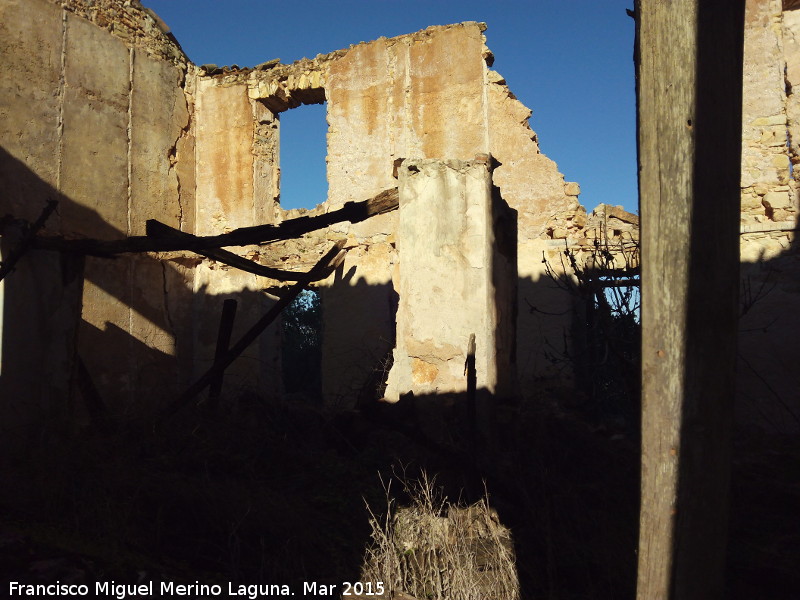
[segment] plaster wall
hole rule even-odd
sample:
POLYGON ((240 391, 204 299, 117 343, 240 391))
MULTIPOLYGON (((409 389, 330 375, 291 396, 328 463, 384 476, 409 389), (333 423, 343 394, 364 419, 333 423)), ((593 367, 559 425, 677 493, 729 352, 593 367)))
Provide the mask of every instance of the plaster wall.
MULTIPOLYGON (((182 199, 177 165, 189 125, 189 108, 183 89, 186 62, 180 49, 165 36, 152 16, 139 6, 112 2, 95 3, 3 0, 0 4, 0 45, 4 59, 0 88, 0 144, 2 148, 0 213, 34 221, 48 198, 59 200, 59 211, 47 222, 46 232, 71 237, 114 239, 144 233, 145 219, 156 218, 175 227, 186 228, 195 207, 182 199)), ((177 299, 186 287, 186 274, 181 266, 146 256, 112 260, 89 257, 84 261, 36 250, 22 262, 5 287, 3 397, 40 398, 45 405, 62 407, 75 372, 75 349, 95 378, 94 384, 115 410, 123 410, 157 379, 165 391, 182 385, 176 370, 176 332, 181 327, 177 299), (44 332, 37 329, 52 320, 44 332)), ((194 155, 187 152, 181 158, 193 168, 194 155)), ((190 336, 180 343, 191 344, 190 336)))
MULTIPOLYGON (((512 96, 502 76, 488 68, 493 59, 485 43, 484 24, 467 23, 431 28, 413 34, 366 43, 298 63, 242 72, 223 72, 212 76, 220 86, 245 80, 251 98, 280 113, 304 102, 327 101, 328 141, 328 199, 315 212, 333 210, 345 202, 363 200, 395 185, 394 164, 397 159, 416 158, 470 160, 479 155, 491 155, 500 162, 492 176, 502 198, 518 213, 519 278, 530 283, 520 288, 518 304, 545 296, 563 312, 573 300, 567 295, 551 289, 542 264, 541 246, 556 235, 563 239, 581 227, 585 212, 577 200, 580 189, 576 183, 566 183, 554 163, 540 152, 536 138, 527 121, 531 112, 512 96)), ((398 227, 398 215, 393 213, 355 225, 339 225, 316 237, 325 240, 333 233, 350 238, 352 249, 345 264, 350 288, 361 285, 358 292, 345 289, 342 277, 323 283, 325 322, 323 365, 323 387, 328 401, 338 401, 349 387, 359 387, 381 364, 394 339, 394 291, 391 284, 398 261, 394 234, 398 227), (367 287, 376 326, 346 328, 347 306, 359 306, 367 287), (361 262, 367 254, 385 256, 386 260, 361 262), (361 355, 361 361, 347 363, 346 355, 361 355)), ((519 311, 518 355, 526 357, 528 368, 522 374, 522 393, 534 395, 538 380, 552 371, 543 354, 548 336, 562 340, 569 316, 543 329, 531 313, 519 311)), ((301 215, 294 210, 283 217, 301 215)))
MULTIPOLYGON (((2 141, 0 168, 2 214, 10 213, 31 221, 35 219, 58 184, 60 144, 60 86, 63 28, 61 10, 41 2, 40 11, 18 15, 22 2, 0 3, 0 39, 4 59, 0 71, 0 137, 2 141), (38 177, 19 177, 19 170, 33 170, 38 177)), ((74 341, 75 318, 70 312, 77 312, 80 287, 62 285, 63 265, 56 255, 36 252, 31 254, 27 267, 17 269, 13 278, 3 282, 3 345, 0 366, 0 397, 4 407, 3 436, 25 435, 26 424, 34 417, 47 411, 54 400, 65 395, 71 364, 71 346, 74 341), (51 360, 46 370, 42 367, 45 359, 51 360)), ((0 241, 0 254, 6 257, 18 240, 19 232, 7 227, 0 241)), ((50 226, 57 227, 60 221, 59 215, 53 215, 50 226)))

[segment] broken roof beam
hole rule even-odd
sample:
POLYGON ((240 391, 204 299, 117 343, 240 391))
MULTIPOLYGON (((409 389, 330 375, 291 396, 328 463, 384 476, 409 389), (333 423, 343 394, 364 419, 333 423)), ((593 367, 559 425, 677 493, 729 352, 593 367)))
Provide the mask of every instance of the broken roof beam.
MULTIPOLYGON (((231 252, 220 248, 197 250, 196 253, 237 269, 260 276, 280 281, 304 281, 311 284, 314 280, 311 273, 288 271, 262 265, 231 252)), ((182 239, 187 241, 193 241, 199 239, 194 235, 177 230, 156 220, 152 219, 146 223, 148 237, 162 239, 182 239)))
POLYGON ((239 228, 228 233, 212 236, 203 236, 181 237, 138 236, 108 241, 91 239, 67 240, 60 237, 36 237, 33 242, 35 248, 61 251, 98 256, 111 256, 123 253, 147 252, 188 251, 197 252, 229 246, 241 246, 266 243, 300 237, 304 234, 341 222, 357 223, 374 216, 396 210, 399 204, 397 188, 390 188, 367 200, 359 202, 348 202, 341 209, 318 215, 301 217, 287 220, 277 225, 262 225, 239 228))
MULTIPOLYGON (((162 417, 169 418, 191 402, 196 396, 222 376, 224 372, 266 329, 280 314, 309 284, 305 281, 299 281, 284 291, 276 303, 225 353, 216 356, 213 365, 182 394, 167 406, 162 412, 162 417)), ((343 263, 347 250, 345 248, 346 240, 339 240, 324 254, 309 272, 310 280, 325 279, 343 263)))

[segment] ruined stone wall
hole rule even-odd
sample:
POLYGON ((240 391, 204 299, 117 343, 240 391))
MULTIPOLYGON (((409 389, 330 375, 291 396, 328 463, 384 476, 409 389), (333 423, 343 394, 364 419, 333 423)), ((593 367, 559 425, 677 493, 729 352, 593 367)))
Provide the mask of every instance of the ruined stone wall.
POLYGON ((781 0, 747 0, 746 11, 743 106, 742 207, 741 232, 742 286, 742 310, 739 341, 738 418, 741 423, 752 423, 771 431, 800 431, 800 379, 794 366, 800 350, 800 286, 800 257, 797 239, 799 191, 795 170, 800 160, 800 10, 788 6, 783 10, 781 0))
POLYGON ((793 90, 800 82, 800 27, 800 12, 796 10, 783 11, 781 0, 748 0, 746 16, 743 103, 742 193, 742 260, 747 263, 774 258, 789 249, 794 237, 792 231, 796 226, 799 206, 797 181, 794 175, 794 167, 800 160, 800 96, 793 90))
POLYGON ((155 12, 144 6, 137 0, 120 1, 116 0, 52 0, 73 14, 80 16, 111 33, 129 45, 143 51, 150 56, 171 62, 177 66, 185 68, 189 62, 167 25, 155 12))
MULTIPOLYGON (((492 155, 499 163, 492 177, 503 198, 518 213, 520 298, 563 309, 572 301, 558 290, 552 290, 543 273, 542 254, 552 240, 582 229, 587 215, 577 200, 579 186, 565 183, 555 164, 540 152, 536 137, 527 122, 531 112, 512 96, 501 75, 489 69, 492 57, 485 44, 483 24, 468 23, 433 28, 392 39, 384 38, 285 66, 270 62, 253 69, 221 69, 210 66, 200 71, 202 90, 247 88, 253 109, 261 112, 255 119, 253 179, 261 186, 254 190, 256 206, 264 206, 263 223, 274 208, 276 219, 299 215, 280 211, 278 206, 280 169, 277 155, 280 113, 305 103, 327 102, 328 140, 328 198, 316 211, 330 211, 346 202, 363 200, 395 185, 394 161, 404 158, 472 159, 478 155, 492 155)), ((308 238, 306 249, 338 237, 347 237, 351 248, 340 276, 322 284, 325 322, 323 368, 327 401, 353 396, 382 364, 394 344, 397 262, 396 242, 397 214, 387 214, 353 226, 342 224, 308 238), (368 311, 373 318, 354 323, 351 315, 368 311)), ((519 354, 526 361, 524 389, 533 393, 536 378, 545 376, 550 366, 543 354, 546 338, 561 340, 570 317, 539 322, 536 315, 520 312, 519 354)), ((261 256, 265 264, 298 265, 297 254, 279 244, 261 256)))
MULTIPOLYGON (((280 210, 280 113, 308 103, 327 102, 329 190, 326 201, 311 212, 331 211, 349 200, 362 200, 396 184, 393 169, 396 159, 469 159, 487 153, 499 162, 492 177, 505 201, 517 212, 519 282, 517 362, 522 395, 541 396, 541 388, 565 381, 565 372, 549 360, 555 353, 569 354, 569 332, 576 315, 574 301, 544 274, 543 259, 558 270, 564 246, 577 249, 585 260, 597 238, 634 244, 638 238, 636 217, 617 208, 600 207, 589 216, 578 201, 579 185, 564 181, 555 164, 540 152, 536 136, 527 124, 531 112, 512 96, 501 75, 490 69, 492 57, 485 45, 482 24, 464 23, 366 43, 285 66, 272 61, 251 69, 205 67, 191 72, 195 93, 199 168, 197 216, 209 234, 241 225, 274 222, 305 212, 280 210)), ((796 97, 792 92, 797 60, 795 12, 781 10, 779 1, 748 2, 743 123, 742 216, 742 260, 757 266, 762 281, 795 244, 797 193, 792 164, 797 160, 796 97)), ((394 345, 397 291, 401 285, 397 248, 398 214, 393 212, 357 225, 341 224, 298 240, 245 251, 265 264, 306 270, 333 240, 346 237, 350 251, 342 270, 320 285, 325 323, 323 373, 327 401, 348 403, 369 382, 372 371, 385 365, 386 354, 394 345), (370 314, 370 319, 353 319, 353 315, 370 314)), ((195 289, 214 289, 213 277, 201 274, 220 267, 203 260, 195 289)), ((279 283, 244 278, 232 288, 262 289, 279 283)), ((227 286, 234 280, 221 273, 218 285, 227 286)), ((742 346, 771 348, 767 340, 742 346)), ((788 338, 781 347, 792 348, 788 338)))
MULTIPOLYGON (((523 395, 534 395, 540 379, 550 374, 544 348, 571 326, 570 297, 549 285, 541 258, 557 256, 562 242, 590 244, 589 219, 578 201, 579 185, 565 182, 554 163, 542 154, 527 121, 531 112, 512 96, 501 75, 490 69, 492 58, 479 23, 434 27, 413 34, 366 43, 284 66, 273 60, 252 69, 191 66, 158 18, 135 2, 105 0, 101 2, 1 0, 4 22, 2 36, 9 74, 4 80, 3 146, 7 153, 3 212, 33 221, 45 196, 55 192, 62 200, 60 215, 49 224, 51 233, 107 239, 143 234, 146 220, 152 217, 181 230, 202 235, 220 233, 244 226, 277 222, 304 213, 280 209, 280 113, 308 103, 328 102, 328 195, 313 212, 326 212, 394 186, 398 159, 473 160, 476 156, 493 157, 492 185, 518 217, 507 229, 518 233, 520 307, 530 303, 564 317, 539 320, 541 314, 520 310, 518 348, 523 395)), ((102 395, 134 401, 143 389, 169 394, 211 364, 217 317, 224 297, 237 296, 241 302, 235 337, 253 322, 271 301, 265 292, 284 284, 230 269, 211 260, 178 253, 107 259, 87 258, 83 288, 74 282, 72 312, 83 311, 76 346, 102 395)), ((403 287, 398 252, 399 212, 392 212, 355 225, 339 224, 301 239, 235 251, 268 266, 305 270, 336 240, 346 238, 349 251, 345 264, 319 287, 323 300, 324 325, 323 376, 326 401, 350 405, 371 383, 395 344, 396 316, 399 290, 403 287)), ((279 394, 279 332, 274 328, 230 370, 232 384, 279 394)), ((506 283, 498 280, 490 296, 496 300, 506 283)), ((14 292, 13 298, 27 299, 31 289, 14 292)), ((505 319, 514 309, 504 298, 505 319)), ((508 336, 502 341, 511 361, 508 336)))
POLYGON ((794 13, 789 12, 785 20, 780 0, 751 0, 747 5, 745 37, 745 56, 743 100, 742 221, 747 224, 771 222, 784 223, 797 214, 797 186, 791 175, 790 154, 796 156, 798 140, 789 134, 797 127, 795 113, 797 100, 792 93, 792 77, 797 77, 795 61, 799 61, 792 32, 794 13))
MULTIPOLYGON (((542 388, 568 382, 569 376, 551 358, 570 354, 570 330, 580 308, 544 274, 543 259, 552 266, 556 275, 573 275, 559 272, 565 246, 579 251, 580 260, 589 260, 595 239, 636 245, 638 218, 617 208, 601 206, 589 216, 578 201, 579 185, 564 181, 555 164, 540 152, 536 136, 526 123, 531 112, 512 96, 501 75, 490 69, 491 54, 486 47, 481 24, 471 23, 433 28, 398 38, 381 39, 285 66, 272 61, 254 69, 206 69, 199 71, 200 93, 236 94, 242 120, 252 113, 251 157, 244 151, 251 131, 244 132, 238 148, 245 168, 241 198, 253 194, 253 224, 304 214, 280 210, 279 113, 307 103, 328 102, 328 198, 315 212, 333 210, 349 200, 362 200, 396 184, 392 165, 399 158, 470 159, 481 153, 491 154, 498 162, 492 180, 518 216, 519 314, 517 358, 521 394, 532 397, 542 394, 542 388), (243 100, 245 88, 249 106, 243 100)), ((796 58, 795 12, 782 12, 779 1, 748 3, 743 124, 742 216, 742 260, 758 265, 761 280, 772 260, 784 256, 793 244, 797 210, 797 193, 791 162, 797 160, 795 125, 796 99, 792 91, 796 58)), ((279 244, 261 253, 263 263, 304 269, 336 237, 348 237, 351 251, 341 272, 322 284, 326 329, 323 367, 327 400, 337 401, 358 395, 373 371, 385 365, 386 353, 394 346, 396 294, 400 281, 397 248, 398 215, 388 214, 354 226, 342 224, 299 241, 279 244), (352 314, 367 314, 372 318, 353 322, 352 314)), ((239 217, 252 208, 245 200, 219 212, 218 228, 247 223, 239 217)), ((208 179, 226 174, 211 168, 208 179)), ((767 340, 746 347, 771 347, 767 340)))
MULTIPOLYGON (((0 189, 0 214, 34 221, 47 198, 59 200, 58 214, 48 221, 46 231, 67 236, 112 239, 144 233, 145 220, 154 217, 176 228, 192 230, 194 203, 187 180, 193 179, 194 152, 189 140, 190 110, 183 88, 187 69, 184 54, 158 27, 158 22, 135 2, 110 1, 90 3, 43 0, 1 0, 0 5, 0 47, 4 57, 0 79, 0 189)), ((188 275, 182 265, 148 256, 125 257, 114 260, 87 257, 85 262, 47 252, 31 252, 4 285, 3 398, 34 399, 45 405, 63 405, 70 379, 75 377, 75 346, 102 397, 138 401, 144 390, 177 388, 180 384, 175 366, 176 338, 189 345, 192 338, 179 314, 188 275)))

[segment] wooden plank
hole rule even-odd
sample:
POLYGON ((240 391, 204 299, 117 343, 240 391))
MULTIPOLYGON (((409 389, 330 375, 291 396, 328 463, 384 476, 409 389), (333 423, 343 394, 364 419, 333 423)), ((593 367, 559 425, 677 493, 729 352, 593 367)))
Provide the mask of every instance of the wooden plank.
MULTIPOLYGON (((219 366, 227 353, 229 349, 230 342, 238 304, 236 299, 229 298, 224 300, 223 305, 215 351, 214 365, 219 366)), ((212 409, 218 405, 224 378, 224 368, 219 368, 219 374, 210 382, 209 397, 209 404, 212 409)))
MULTIPOLYGON (((225 355, 216 360, 213 366, 163 411, 163 417, 168 418, 172 416, 184 407, 223 373, 226 368, 265 330, 309 283, 301 281, 288 288, 279 299, 259 321, 250 328, 225 355)), ((336 243, 315 265, 310 272, 313 277, 325 278, 343 262, 346 252, 343 246, 347 243, 343 240, 336 243)))
POLYGON ((478 441, 477 410, 477 381, 476 358, 476 337, 474 333, 471 333, 468 341, 467 354, 465 362, 464 373, 467 379, 467 390, 466 394, 468 425, 471 446, 470 450, 473 454, 477 452, 478 441))
POLYGON ((742 73, 744 0, 637 0, 637 13, 639 183, 642 224, 642 467, 638 589, 638 600, 677 599, 715 600, 723 597, 738 295, 738 234, 740 191, 742 73))
MULTIPOLYGON (((310 282, 309 273, 288 271, 265 266, 251 261, 224 249, 217 248, 205 250, 196 250, 197 254, 201 255, 246 272, 280 281, 301 281, 310 282)), ((198 237, 170 227, 156 220, 152 219, 146 222, 147 236, 162 239, 183 239, 190 243, 198 237)))
POLYGON ((161 238, 146 236, 138 236, 108 241, 90 239, 68 240, 61 237, 35 237, 34 247, 39 248, 99 256, 112 256, 116 254, 135 252, 197 251, 219 248, 227 246, 243 246, 296 238, 304 234, 327 227, 333 224, 346 221, 353 223, 361 222, 371 217, 398 209, 399 201, 397 188, 391 188, 368 200, 360 202, 348 202, 341 209, 314 216, 306 216, 288 220, 278 225, 263 225, 240 228, 225 234, 210 236, 161 238))

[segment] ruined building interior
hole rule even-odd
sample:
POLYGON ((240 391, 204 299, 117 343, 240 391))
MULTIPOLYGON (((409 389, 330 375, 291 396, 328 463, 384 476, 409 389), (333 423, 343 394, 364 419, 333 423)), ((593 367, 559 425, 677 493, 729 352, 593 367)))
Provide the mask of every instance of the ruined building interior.
MULTIPOLYGON (((345 262, 324 281, 317 282, 323 317, 321 375, 324 403, 352 408, 393 353, 385 398, 394 402, 402 395, 464 391, 463 366, 470 334, 475 334, 478 386, 492 394, 533 398, 544 389, 570 385, 570 374, 554 368, 548 354, 576 343, 570 298, 551 284, 544 267, 571 268, 559 258, 566 245, 585 263, 595 239, 635 244, 639 217, 605 205, 588 215, 578 199, 580 185, 564 180, 528 125, 529 110, 516 100, 493 64, 480 22, 441 26, 391 39, 381 39, 287 65, 274 62, 237 70, 197 67, 188 60, 157 15, 133 2, 2 2, 2 38, 6 57, 3 81, 3 176, 4 252, 15 247, 13 220, 35 221, 48 198, 60 201, 40 236, 109 240, 145 235, 150 218, 194 236, 217 235, 246 226, 277 224, 306 214, 280 207, 280 113, 307 103, 327 103, 328 198, 307 215, 325 214, 399 187, 399 209, 356 223, 340 222, 292 239, 233 248, 255 264, 304 272, 337 240, 346 240, 345 262)), ((10 405, 23 398, 44 408, 74 392, 76 358, 80 358, 100 397, 121 412, 177 394, 213 363, 218 315, 225 297, 239 298, 234 340, 267 309, 286 282, 245 272, 192 252, 157 252, 81 257, 42 250, 31 252, 3 284, 3 394, 10 405)), ((797 413, 794 374, 797 322, 794 284, 783 273, 790 264, 797 212, 797 190, 791 167, 796 157, 797 102, 790 85, 797 76, 797 13, 774 2, 750 2, 747 27, 742 180, 742 262, 750 293, 770 291, 747 315, 747 333, 742 334, 741 410, 750 418, 788 427, 797 413)), ((281 396, 280 328, 276 323, 227 370, 230 389, 281 396)))
MULTIPOLYGON (((476 384, 483 411, 502 398, 535 402, 576 389, 576 366, 554 360, 554 355, 576 355, 584 339, 587 302, 553 281, 577 281, 575 270, 591 272, 598 241, 613 248, 612 266, 633 277, 638 274, 638 216, 606 204, 589 213, 579 202, 580 184, 566 181, 529 126, 530 110, 520 103, 494 69, 483 23, 465 22, 377 40, 285 65, 273 61, 251 68, 216 68, 193 65, 157 15, 134 0, 0 0, 0 205, 2 256, 7 262, 50 199, 59 203, 0 287, 0 393, 4 441, 24 437, 42 420, 67 405, 76 420, 86 419, 88 396, 100 398, 108 411, 119 416, 160 410, 213 366, 224 299, 239 301, 231 340, 238 340, 294 282, 253 272, 261 266, 304 274, 339 241, 346 251, 342 262, 324 279, 310 284, 320 297, 322 320, 320 373, 322 405, 349 410, 378 400, 393 403, 409 395, 442 399, 469 391, 465 365, 473 346, 476 384), (300 105, 326 103, 328 197, 312 210, 284 210, 280 203, 280 116, 300 105), (101 243, 131 238, 159 240, 151 220, 198 239, 336 213, 354 204, 392 195, 398 198, 389 209, 364 219, 343 218, 287 239, 226 247, 251 266, 247 271, 187 247, 146 251, 110 250, 101 243)), ((786 433, 800 433, 800 380, 796 366, 800 333, 800 274, 797 244, 798 186, 793 169, 800 155, 800 10, 782 8, 780 0, 749 0, 746 23, 741 212, 742 309, 737 419, 743 424, 786 433)), ((286 396, 281 377, 281 327, 278 319, 225 370, 224 396, 252 393, 277 400, 286 396)))
MULTIPOLYGON (((238 253, 260 264, 291 270, 306 270, 335 240, 347 239, 345 264, 319 285, 323 315, 322 385, 325 402, 350 405, 397 341, 386 397, 396 401, 401 394, 460 391, 467 340, 475 333, 479 387, 508 396, 516 387, 512 355, 522 367, 519 389, 531 388, 548 369, 539 348, 548 327, 559 338, 562 323, 530 323, 521 312, 523 327, 542 331, 537 340, 526 334, 515 349, 515 287, 527 296, 542 276, 542 252, 559 252, 564 240, 599 230, 601 217, 590 222, 577 200, 579 185, 564 182, 555 164, 542 154, 526 120, 530 111, 515 99, 491 65, 481 23, 466 23, 368 43, 299 63, 211 73, 190 64, 149 13, 126 6, 132 30, 109 29, 112 6, 81 13, 82 3, 39 3, 39 11, 24 10, 22 25, 6 32, 21 53, 48 51, 47 72, 30 74, 31 62, 14 72, 25 84, 8 82, 13 110, 35 111, 6 121, 24 130, 18 144, 30 142, 53 173, 47 177, 31 166, 37 159, 26 148, 27 164, 11 161, 19 154, 9 147, 9 170, 15 177, 7 213, 34 221, 45 199, 57 193, 62 200, 57 216, 47 221, 46 232, 72 238, 112 239, 145 234, 145 222, 151 218, 184 232, 205 236, 297 217, 279 208, 279 113, 305 103, 327 102, 329 199, 310 213, 326 213, 400 185, 402 209, 355 224, 336 224, 297 239, 240 249, 238 253), (30 102, 18 89, 49 95, 49 103, 30 102), (32 121, 48 131, 46 140, 25 125, 32 121), (84 151, 104 159, 102 170, 90 162, 84 151), (97 69, 98 56, 108 68, 97 69)), ((87 257, 82 278, 52 280, 60 293, 37 294, 40 307, 7 283, 5 309, 22 331, 30 326, 17 312, 23 307, 48 333, 21 336, 6 324, 6 340, 27 340, 33 347, 5 352, 4 387, 46 401, 68 393, 75 346, 102 397, 127 405, 155 390, 175 394, 212 362, 217 329, 206 320, 219 312, 225 295, 237 294, 241 304, 237 320, 243 326, 263 312, 281 282, 236 270, 190 253, 87 257), (32 357, 45 355, 53 366, 45 379, 22 366, 32 357)), ((228 372, 231 385, 280 395, 280 328, 274 327, 228 372)), ((43 253, 40 269, 63 269, 55 254, 43 253)), ((620 229, 629 230, 636 217, 624 214, 620 229)), ((536 300, 544 310, 558 298, 536 300)), ((5 3, 6 12, 20 11, 16 3, 5 3)))

